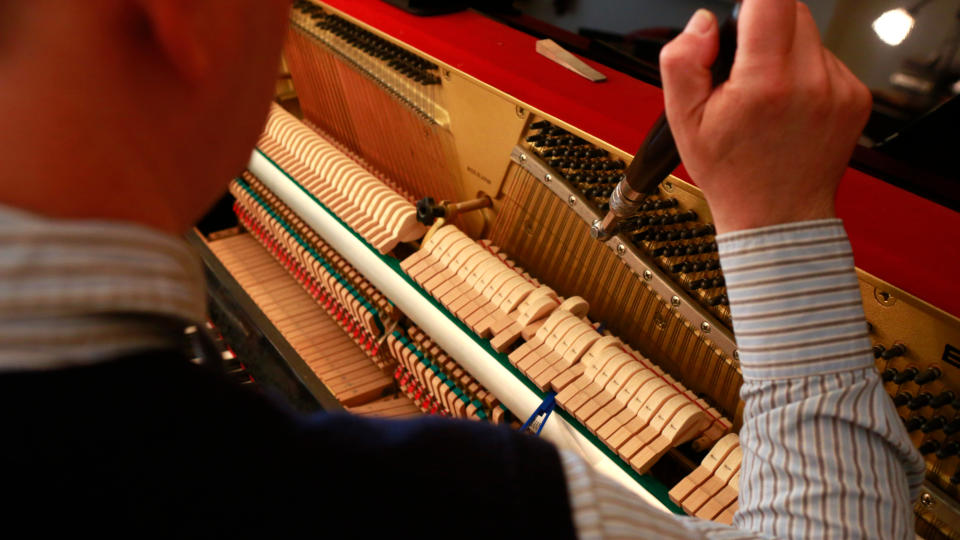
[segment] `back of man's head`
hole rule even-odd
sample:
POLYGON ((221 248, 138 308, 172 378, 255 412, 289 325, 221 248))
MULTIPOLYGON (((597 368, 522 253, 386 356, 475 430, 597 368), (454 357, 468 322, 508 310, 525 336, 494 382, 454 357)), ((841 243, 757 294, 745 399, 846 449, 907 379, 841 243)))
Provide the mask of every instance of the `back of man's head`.
POLYGON ((0 162, 5 165, 0 186, 0 202, 49 216, 135 221, 173 233, 181 232, 199 218, 223 190, 227 180, 241 170, 261 128, 275 77, 288 0, 94 0, 87 2, 65 2, 57 0, 0 1, 0 110, 5 126, 0 132, 0 162))

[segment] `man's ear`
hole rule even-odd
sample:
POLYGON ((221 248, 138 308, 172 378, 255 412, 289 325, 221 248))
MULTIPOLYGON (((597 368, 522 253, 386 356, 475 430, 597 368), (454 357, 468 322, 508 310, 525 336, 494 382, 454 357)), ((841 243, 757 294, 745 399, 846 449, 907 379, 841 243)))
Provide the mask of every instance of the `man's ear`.
POLYGON ((153 33, 154 40, 173 68, 189 83, 197 83, 204 79, 209 72, 211 59, 203 33, 202 22, 202 13, 207 2, 203 0, 139 0, 153 33))

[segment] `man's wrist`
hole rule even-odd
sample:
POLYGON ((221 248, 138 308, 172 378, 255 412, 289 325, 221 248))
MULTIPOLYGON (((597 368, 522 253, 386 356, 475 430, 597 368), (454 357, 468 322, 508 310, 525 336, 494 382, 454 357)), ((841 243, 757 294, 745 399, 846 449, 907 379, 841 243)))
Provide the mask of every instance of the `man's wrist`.
POLYGON ((771 379, 859 369, 872 365, 872 357, 850 245, 840 219, 826 219, 783 224, 722 234, 717 237, 740 354, 740 360, 745 379, 771 379))

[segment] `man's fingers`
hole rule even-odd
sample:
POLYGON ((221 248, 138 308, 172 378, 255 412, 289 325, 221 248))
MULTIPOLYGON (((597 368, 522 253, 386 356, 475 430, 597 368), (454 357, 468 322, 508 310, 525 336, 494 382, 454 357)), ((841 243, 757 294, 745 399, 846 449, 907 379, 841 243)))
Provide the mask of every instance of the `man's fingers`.
POLYGON ((681 34, 663 48, 660 55, 660 66, 663 83, 668 118, 674 127, 679 127, 693 120, 698 122, 703 105, 709 97, 713 89, 710 69, 717 56, 719 47, 719 35, 715 16, 707 10, 700 9, 694 14, 681 34))
POLYGON ((792 49, 790 53, 794 63, 791 70, 800 78, 806 81, 813 87, 829 93, 830 79, 828 75, 824 51, 816 23, 806 4, 796 2, 796 27, 792 49))
POLYGON ((793 46, 797 12, 796 0, 743 0, 738 21, 738 47, 735 60, 735 70, 737 64, 752 66, 766 61, 779 62, 781 58, 788 54, 793 46))

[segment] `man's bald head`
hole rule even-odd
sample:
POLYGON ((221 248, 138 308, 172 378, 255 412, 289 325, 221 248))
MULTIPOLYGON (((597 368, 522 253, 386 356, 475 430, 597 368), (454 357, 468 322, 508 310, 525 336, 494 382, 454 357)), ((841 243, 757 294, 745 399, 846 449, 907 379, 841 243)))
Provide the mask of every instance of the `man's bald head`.
POLYGON ((92 0, 86 3, 51 0, 0 1, 0 110, 7 128, 0 130, 0 161, 7 165, 0 189, 0 202, 55 217, 133 220, 171 232, 181 232, 199 217, 223 191, 227 179, 241 170, 261 128, 274 83, 288 0, 92 0))

